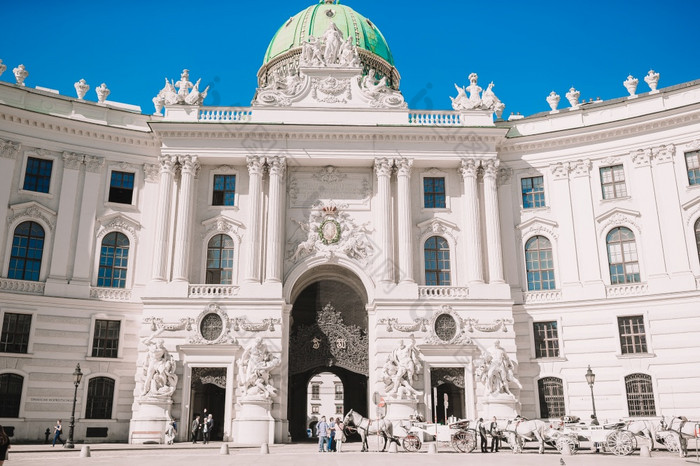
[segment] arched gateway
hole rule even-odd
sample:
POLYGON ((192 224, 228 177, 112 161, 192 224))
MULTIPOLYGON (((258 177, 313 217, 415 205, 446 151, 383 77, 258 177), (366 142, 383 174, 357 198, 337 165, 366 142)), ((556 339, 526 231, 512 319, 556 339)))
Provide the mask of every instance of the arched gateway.
MULTIPOLYGON (((337 400, 336 406, 342 406, 343 413, 351 409, 366 414, 368 401, 367 397, 369 349, 368 340, 367 295, 359 278, 344 268, 326 265, 315 268, 309 271, 297 281, 291 314, 289 342, 289 376, 288 409, 289 429, 293 440, 306 439, 308 394, 307 388, 311 377, 322 372, 331 372, 339 377, 343 384, 342 400, 337 400)), ((337 411, 318 414, 335 418, 337 411)))

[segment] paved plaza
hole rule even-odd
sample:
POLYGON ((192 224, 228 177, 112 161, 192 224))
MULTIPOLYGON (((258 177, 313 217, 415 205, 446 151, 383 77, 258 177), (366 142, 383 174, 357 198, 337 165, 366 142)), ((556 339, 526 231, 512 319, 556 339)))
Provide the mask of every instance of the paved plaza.
MULTIPOLYGON (((310 443, 269 446, 269 454, 260 454, 260 447, 229 446, 229 455, 220 454, 223 443, 213 442, 208 445, 194 445, 187 443, 171 445, 149 445, 143 446, 120 444, 101 444, 91 445, 91 458, 80 458, 82 445, 77 445, 74 451, 48 445, 15 445, 11 450, 7 466, 34 465, 125 465, 146 464, 154 466, 164 465, 171 466, 201 464, 208 466, 229 465, 309 465, 321 463, 325 465, 402 466, 461 464, 476 462, 481 466, 488 465, 559 466, 562 458, 568 466, 584 465, 607 466, 687 465, 687 461, 695 461, 695 449, 691 449, 689 458, 683 459, 664 451, 652 452, 652 458, 641 458, 638 452, 628 457, 618 457, 611 454, 596 454, 585 448, 575 455, 563 457, 553 449, 548 448, 544 455, 540 455, 533 449, 526 449, 523 454, 515 455, 506 449, 498 453, 483 454, 476 451, 469 454, 459 454, 446 447, 441 447, 436 455, 428 453, 428 446, 424 445, 420 453, 380 453, 375 451, 360 453, 360 443, 348 443, 343 453, 319 453, 315 444, 310 443)), ((376 443, 370 447, 376 449, 376 443)))

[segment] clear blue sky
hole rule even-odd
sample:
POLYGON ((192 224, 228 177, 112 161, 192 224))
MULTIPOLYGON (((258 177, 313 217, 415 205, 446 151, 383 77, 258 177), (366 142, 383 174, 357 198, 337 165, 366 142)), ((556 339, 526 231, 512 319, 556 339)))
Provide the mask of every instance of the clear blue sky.
MULTIPOLYGON (((700 51, 697 21, 700 17, 700 0, 629 1, 603 0, 584 1, 538 1, 464 2, 347 0, 342 2, 372 20, 379 27, 390 45, 401 79, 401 89, 411 109, 451 109, 449 96, 457 95, 452 84, 468 85, 468 74, 477 71, 482 88, 493 80, 495 93, 506 105, 504 117, 515 111, 527 115, 550 109, 544 99, 553 89, 563 97, 559 107, 568 106, 564 94, 573 84, 586 100, 600 96, 604 100, 628 95, 622 84, 629 73, 640 79, 638 93, 649 91, 643 79, 650 67, 661 74, 660 88, 700 78, 700 51)), ((165 77, 176 79, 183 68, 191 69, 190 76, 212 86, 204 105, 248 106, 255 92, 256 74, 271 37, 286 20, 317 0, 217 1, 200 2, 120 1, 26 1, 4 1, 0 58, 9 67, 0 81, 15 82, 11 70, 22 62, 30 73, 25 84, 58 89, 62 95, 75 96, 73 83, 83 77, 91 86, 87 100, 96 100, 95 88, 104 81, 112 91, 109 100, 140 105, 144 113, 153 113, 152 97, 162 88, 165 77)))

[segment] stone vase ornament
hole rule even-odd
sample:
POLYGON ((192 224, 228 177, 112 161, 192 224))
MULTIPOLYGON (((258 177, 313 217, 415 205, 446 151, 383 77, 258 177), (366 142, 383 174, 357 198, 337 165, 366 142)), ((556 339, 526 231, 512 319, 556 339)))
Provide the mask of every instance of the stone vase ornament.
POLYGON ((102 83, 100 86, 95 89, 98 97, 98 103, 104 104, 107 98, 111 92, 107 87, 105 83, 102 83))
POLYGON ((571 109, 577 109, 579 106, 578 100, 580 96, 580 91, 577 90, 573 87, 571 87, 569 91, 565 95, 571 106, 571 109))
POLYGON ((25 86, 24 81, 26 79, 29 74, 24 65, 22 64, 21 64, 17 66, 19 67, 14 68, 13 71, 16 80, 16 84, 19 86, 25 86))
POLYGON ((650 94, 658 93, 657 87, 660 77, 659 73, 654 72, 654 70, 650 70, 644 80, 651 89, 650 94))
POLYGON ((554 91, 553 91, 547 96, 546 100, 549 105, 551 109, 551 113, 558 113, 558 112, 557 108, 560 101, 560 96, 554 91))
POLYGON ((162 110, 165 104, 165 98, 161 95, 159 93, 159 95, 153 98, 152 100, 154 104, 155 110, 154 116, 155 115, 162 116, 162 110))
POLYGON ((639 80, 635 78, 631 75, 628 75, 627 79, 623 82, 623 84, 627 90, 629 92, 630 96, 629 98, 633 98, 637 97, 636 93, 636 89, 638 85, 639 80))
POLYGON ((7 68, 8 67, 4 64, 3 63, 1 58, 0 60, 0 76, 4 73, 7 68))
POLYGON ((84 79, 80 79, 78 82, 74 83, 74 87, 76 91, 79 100, 84 100, 85 95, 89 91, 90 87, 86 82, 84 79))

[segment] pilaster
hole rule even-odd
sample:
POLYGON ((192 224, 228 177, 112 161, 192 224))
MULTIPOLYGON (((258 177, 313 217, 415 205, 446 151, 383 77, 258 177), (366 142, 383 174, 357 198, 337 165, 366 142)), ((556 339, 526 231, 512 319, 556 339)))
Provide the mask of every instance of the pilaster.
POLYGON ((245 278, 245 282, 250 283, 260 283, 260 262, 261 258, 260 241, 261 230, 260 226, 261 218, 261 194, 264 158, 259 156, 247 156, 247 164, 249 175, 249 205, 250 211, 248 225, 249 232, 248 243, 248 257, 246 263, 245 278))
POLYGON ((180 193, 178 199, 177 221, 175 235, 174 263, 173 272, 173 280, 189 282, 189 269, 190 241, 192 225, 192 208, 194 192, 195 192, 194 186, 197 173, 199 169, 198 157, 195 155, 181 155, 177 157, 181 167, 180 193))
POLYGON ((283 189, 284 177, 286 166, 286 159, 283 157, 267 157, 267 162, 269 170, 269 191, 268 214, 266 256, 266 267, 265 282, 281 283, 282 270, 283 250, 282 242, 284 237, 284 231, 283 212, 285 204, 285 190, 283 189))
POLYGON ((378 224, 378 241, 381 249, 380 281, 385 283, 393 281, 393 255, 390 214, 391 210, 390 199, 391 199, 390 186, 390 178, 393 164, 392 160, 385 158, 375 158, 374 170, 377 177, 377 204, 375 212, 379 219, 378 224))
POLYGON ((168 258, 169 230, 171 206, 175 169, 175 165, 177 161, 177 156, 165 155, 160 155, 158 159, 160 166, 160 182, 158 200, 158 208, 155 229, 155 233, 153 253, 153 266, 152 277, 153 281, 167 281, 167 266, 168 258))
POLYGON ((99 191, 101 171, 104 164, 104 158, 86 155, 85 172, 80 210, 78 222, 79 222, 76 244, 81 246, 75 250, 73 277, 71 285, 85 286, 85 292, 89 293, 90 272, 96 252, 95 243, 95 222, 97 211, 98 197, 94 194, 99 191))
POLYGON ((399 274, 399 283, 414 283, 413 252, 413 228, 411 202, 410 177, 413 159, 401 158, 394 160, 397 173, 398 192, 397 205, 398 210, 399 274))
POLYGON ((484 200, 487 242, 489 277, 489 283, 504 283, 501 246, 500 223, 498 204, 497 184, 497 180, 499 161, 494 159, 482 161, 484 184, 484 200))
POLYGON ((467 273, 467 279, 469 284, 483 284, 484 280, 483 275, 483 264, 481 234, 477 181, 478 161, 474 159, 466 158, 462 158, 459 170, 463 178, 465 198, 464 202, 465 206, 464 233, 466 255, 467 273))
MULTIPOLYGON (((12 186, 12 181, 15 171, 15 167, 21 145, 20 143, 8 140, 0 139, 0 175, 4 181, 0 184, 0 219, 3 223, 0 229, 0 244, 3 250, 5 249, 5 236, 7 229, 6 221, 8 212, 8 208, 12 186)), ((0 264, 4 263, 4 255, 0 252, 0 264)))

